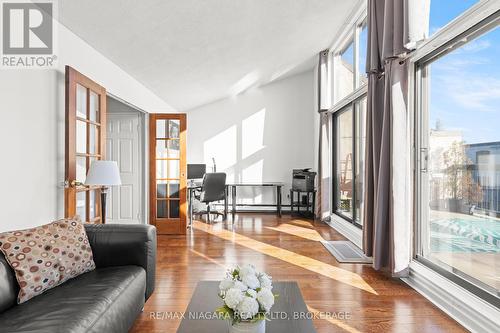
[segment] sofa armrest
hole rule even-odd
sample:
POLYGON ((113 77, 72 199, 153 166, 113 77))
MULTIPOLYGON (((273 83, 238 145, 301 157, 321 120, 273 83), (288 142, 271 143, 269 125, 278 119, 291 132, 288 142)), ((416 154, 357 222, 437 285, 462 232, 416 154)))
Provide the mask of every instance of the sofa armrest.
POLYGON ((147 280, 145 299, 147 300, 151 295, 155 286, 156 256, 156 228, 150 225, 134 224, 85 224, 85 228, 92 250, 95 264, 97 268, 113 266, 136 265, 143 267, 146 272, 146 282, 147 280))

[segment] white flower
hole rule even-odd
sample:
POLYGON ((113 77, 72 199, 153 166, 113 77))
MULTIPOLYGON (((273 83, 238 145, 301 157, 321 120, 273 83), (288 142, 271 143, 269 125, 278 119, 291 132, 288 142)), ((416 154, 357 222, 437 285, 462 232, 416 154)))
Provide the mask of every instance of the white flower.
POLYGON ((233 288, 239 289, 239 290, 244 292, 245 291, 248 289, 248 286, 244 283, 240 281, 234 281, 234 285, 233 288))
POLYGON ((255 298, 257 297, 257 293, 256 291, 252 289, 248 289, 246 292, 250 297, 255 298))
POLYGON ((247 276, 251 275, 255 276, 256 275, 255 268, 253 265, 247 264, 240 268, 239 273, 240 278, 242 279, 247 276))
POLYGON ((219 285, 219 289, 224 292, 231 288, 233 288, 234 284, 234 281, 229 279, 224 279, 226 280, 222 280, 219 285))
POLYGON ((265 288, 272 289, 272 278, 268 275, 264 273, 261 273, 259 276, 259 281, 261 285, 262 288, 265 288))
POLYGON ((225 304, 230 308, 232 309, 236 309, 236 308, 243 298, 243 293, 238 289, 234 288, 230 288, 230 289, 226 291, 224 299, 225 304))
POLYGON ((253 275, 249 274, 242 277, 242 282, 252 289, 256 289, 260 287, 260 283, 259 280, 256 275, 253 275))
POLYGON ((252 319, 258 312, 259 310, 259 306, 258 302, 254 298, 245 296, 238 306, 237 309, 239 313, 240 318, 244 320, 252 319))
POLYGON ((275 299, 273 294, 270 289, 266 288, 262 288, 257 294, 257 299, 260 304, 265 311, 268 312, 274 304, 275 299))

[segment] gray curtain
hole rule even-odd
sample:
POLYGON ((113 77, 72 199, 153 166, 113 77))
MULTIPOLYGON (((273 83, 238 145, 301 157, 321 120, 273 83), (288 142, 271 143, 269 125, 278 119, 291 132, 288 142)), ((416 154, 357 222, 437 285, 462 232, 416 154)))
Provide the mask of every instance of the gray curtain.
POLYGON ((330 184, 331 180, 330 175, 331 174, 328 159, 329 161, 330 141, 329 139, 330 115, 327 111, 320 113, 319 141, 318 172, 316 209, 316 218, 323 220, 329 220, 330 210, 330 184))
POLYGON ((329 71, 329 61, 328 63, 329 50, 327 49, 319 53, 319 59, 317 71, 317 77, 318 107, 318 112, 327 111, 330 107, 331 104, 329 87, 328 83, 329 71))
POLYGON ((324 112, 330 107, 330 93, 328 90, 328 60, 329 50, 324 50, 319 53, 319 59, 317 76, 318 80, 317 87, 318 95, 319 128, 318 161, 318 170, 317 193, 317 197, 315 211, 317 218, 322 220, 329 217, 330 209, 330 195, 329 191, 330 187, 330 180, 329 155, 330 148, 329 137, 330 116, 328 112, 324 112))
MULTIPOLYGON (((393 198, 392 153, 393 128, 392 117, 395 106, 399 108, 394 102, 402 96, 405 104, 407 96, 407 69, 405 61, 399 57, 408 51, 405 47, 408 37, 406 0, 368 0, 368 41, 367 68, 368 78, 366 164, 365 183, 363 246, 366 255, 373 257, 373 265, 375 269, 386 271, 394 276, 404 276, 408 273, 407 264, 401 265, 398 252, 395 243, 399 241, 394 232, 393 198)), ((408 261, 406 252, 401 260, 408 261)), ((396 223, 406 223, 409 221, 396 221, 396 223)))

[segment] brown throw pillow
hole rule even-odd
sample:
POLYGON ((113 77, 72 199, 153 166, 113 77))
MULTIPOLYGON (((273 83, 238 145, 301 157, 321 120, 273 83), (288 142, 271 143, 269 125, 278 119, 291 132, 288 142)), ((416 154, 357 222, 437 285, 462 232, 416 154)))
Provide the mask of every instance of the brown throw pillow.
POLYGON ((19 304, 24 302, 41 293, 81 274, 95 269, 92 252, 83 224, 77 219, 63 219, 41 226, 24 230, 0 233, 0 248, 9 264, 14 270, 20 289, 17 300, 19 304))

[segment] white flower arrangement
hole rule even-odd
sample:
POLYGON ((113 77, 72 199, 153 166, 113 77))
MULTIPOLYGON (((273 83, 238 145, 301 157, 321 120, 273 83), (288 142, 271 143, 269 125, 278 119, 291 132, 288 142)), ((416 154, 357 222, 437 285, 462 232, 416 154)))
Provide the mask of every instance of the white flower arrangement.
POLYGON ((253 265, 248 264, 243 266, 237 266, 227 271, 225 279, 220 282, 219 287, 219 295, 224 302, 224 305, 216 310, 221 315, 226 318, 230 318, 233 324, 241 322, 255 322, 266 319, 266 315, 270 312, 272 306, 274 305, 275 298, 279 296, 272 293, 272 277, 263 272, 257 271, 253 265))

